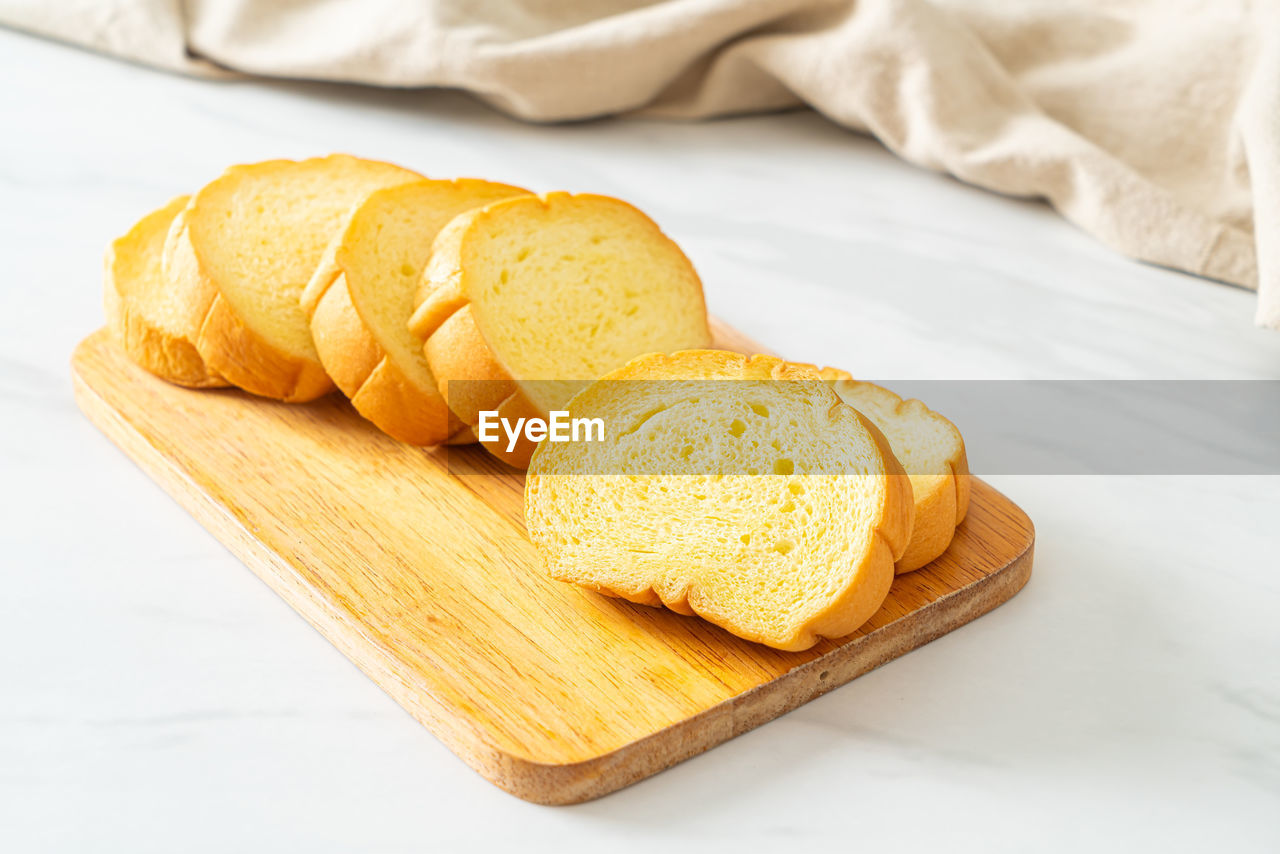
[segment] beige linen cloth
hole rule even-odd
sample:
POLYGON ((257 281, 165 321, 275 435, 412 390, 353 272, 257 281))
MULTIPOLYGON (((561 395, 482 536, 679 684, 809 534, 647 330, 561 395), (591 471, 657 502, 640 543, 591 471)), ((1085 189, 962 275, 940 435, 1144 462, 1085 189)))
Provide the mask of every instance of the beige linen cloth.
POLYGON ((1112 248, 1135 258, 1258 290, 1258 323, 1280 329, 1280 0, 673 0, 645 3, 634 0, 435 0, 0 0, 0 23, 181 72, 210 75, 228 73, 349 81, 397 87, 439 86, 466 89, 506 112, 531 120, 564 120, 636 111, 695 118, 808 105, 844 126, 874 135, 895 153, 914 163, 1001 193, 1046 198, 1062 215, 1112 248))

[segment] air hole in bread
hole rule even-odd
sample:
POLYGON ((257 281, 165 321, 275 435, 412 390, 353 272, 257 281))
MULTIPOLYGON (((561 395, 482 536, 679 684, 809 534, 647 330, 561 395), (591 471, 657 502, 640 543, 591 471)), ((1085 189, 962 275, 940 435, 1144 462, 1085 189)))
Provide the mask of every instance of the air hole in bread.
POLYGON ((780 555, 785 555, 794 549, 794 544, 788 540, 779 540, 774 543, 773 549, 780 555))
POLYGON ((729 431, 730 435, 736 438, 741 436, 745 433, 746 429, 744 422, 739 419, 734 419, 729 426, 729 431))
POLYGON ((769 413, 767 406, 757 403, 753 403, 749 406, 757 416, 764 417, 768 417, 769 413))
POLYGON ((790 475, 794 473, 794 464, 792 460, 787 458, 782 458, 775 461, 774 466, 774 474, 783 475, 790 475))
POLYGON ((637 422, 629 428, 619 433, 619 437, 633 434, 642 428, 646 422, 667 409, 667 406, 660 406, 646 411, 637 422))

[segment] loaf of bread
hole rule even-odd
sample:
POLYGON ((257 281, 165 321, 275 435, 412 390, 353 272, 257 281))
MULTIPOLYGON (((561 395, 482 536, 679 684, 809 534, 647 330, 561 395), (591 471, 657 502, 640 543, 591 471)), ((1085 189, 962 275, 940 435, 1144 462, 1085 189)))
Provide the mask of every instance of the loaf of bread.
MULTIPOLYGON (((428 362, 452 411, 465 423, 476 428, 481 410, 498 410, 504 417, 547 416, 587 383, 641 354, 709 346, 710 339, 700 280, 686 256, 646 215, 620 200, 597 195, 555 193, 502 200, 453 220, 436 238, 410 328, 423 341, 428 362)), ((526 465, 533 446, 524 441, 509 453, 500 442, 485 447, 518 467, 526 465)))
POLYGON ((529 192, 520 188, 481 180, 462 179, 454 181, 424 180, 376 190, 360 202, 326 252, 301 298, 321 364, 356 409, 390 436, 410 444, 435 445, 470 432, 450 412, 426 360, 421 342, 407 329, 418 288, 435 237, 442 227, 461 213, 497 200, 529 192))
POLYGON ((904 400, 892 391, 872 383, 853 380, 849 373, 825 367, 821 373, 845 402, 869 418, 886 436, 895 455, 904 467, 911 481, 915 508, 913 533, 906 550, 896 563, 896 572, 900 574, 923 567, 941 555, 949 545, 968 508, 970 484, 965 445, 959 430, 948 420, 918 400, 904 400))
POLYGON ((165 270, 178 300, 183 300, 201 319, 195 345, 210 370, 253 394, 294 402, 310 400, 325 394, 334 387, 320 362, 299 297, 353 205, 376 189, 422 179, 418 174, 394 165, 341 155, 298 161, 277 160, 233 167, 196 193, 172 231, 166 247, 165 270))
POLYGON ((163 273, 163 256, 166 237, 173 222, 187 206, 189 196, 180 196, 142 218, 124 235, 110 245, 105 260, 104 301, 107 324, 130 358, 150 372, 170 382, 194 388, 220 387, 228 384, 205 364, 194 344, 199 320, 182 300, 178 299, 163 273))
POLYGON ((525 509, 528 531, 552 576, 608 595, 702 617, 740 637, 785 650, 802 650, 824 637, 841 637, 858 629, 883 603, 910 535, 913 509, 910 485, 883 435, 866 418, 845 404, 812 366, 787 363, 777 358, 705 350, 641 357, 586 388, 568 404, 573 418, 601 418, 605 425, 605 442, 542 442, 533 456, 526 481, 525 509))

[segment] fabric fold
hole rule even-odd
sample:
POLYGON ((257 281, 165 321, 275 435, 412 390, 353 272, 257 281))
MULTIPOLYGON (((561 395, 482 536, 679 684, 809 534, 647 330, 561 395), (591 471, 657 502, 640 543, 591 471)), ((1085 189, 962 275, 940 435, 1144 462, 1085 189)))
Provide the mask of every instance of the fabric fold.
POLYGON ((1127 256, 1259 291, 1257 323, 1280 329, 1280 6, 1236 0, 1023 0, 704 0, 475 3, 441 0, 432 3, 217 0, 0 0, 0 23, 181 73, 214 76, 232 73, 401 87, 448 87, 468 90, 505 112, 532 121, 574 120, 632 112, 691 119, 809 106, 847 128, 874 135, 902 158, 996 192, 1045 199, 1071 222, 1127 256))

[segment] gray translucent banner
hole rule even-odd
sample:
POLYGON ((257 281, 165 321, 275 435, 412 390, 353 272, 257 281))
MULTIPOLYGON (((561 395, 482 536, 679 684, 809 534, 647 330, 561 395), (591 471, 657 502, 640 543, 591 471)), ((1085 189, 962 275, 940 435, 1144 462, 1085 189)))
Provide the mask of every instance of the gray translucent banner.
MULTIPOLYGON (((906 398, 917 398, 955 424, 963 434, 970 471, 980 474, 1280 474, 1280 380, 1181 381, 1055 380, 1051 381, 895 381, 878 383, 906 398)), ((753 396, 773 400, 782 382, 698 381, 622 381, 611 383, 613 422, 605 418, 606 441, 596 446, 602 450, 621 441, 637 442, 640 435, 656 448, 672 442, 675 430, 686 438, 690 429, 676 407, 650 414, 643 401, 670 399, 712 414, 693 462, 658 453, 642 462, 621 462, 606 454, 575 454, 574 460, 599 459, 585 474, 768 474, 760 465, 770 456, 800 458, 816 439, 804 425, 792 426, 786 394, 778 412, 760 416, 750 405, 753 396), (750 440, 778 446, 759 454, 742 456, 733 447, 732 425, 740 419, 750 440)), ((453 446, 448 450, 450 469, 460 474, 495 471, 477 446, 453 446)), ((450 382, 449 393, 477 400, 504 401, 512 388, 505 383, 450 382)), ((545 400, 562 399, 569 382, 526 384, 526 395, 545 400)), ((829 466, 803 467, 794 473, 829 474, 849 471, 842 461, 829 466)), ((500 443, 506 446, 512 424, 495 427, 500 443)), ((568 418, 600 417, 602 412, 573 409, 568 418)))

